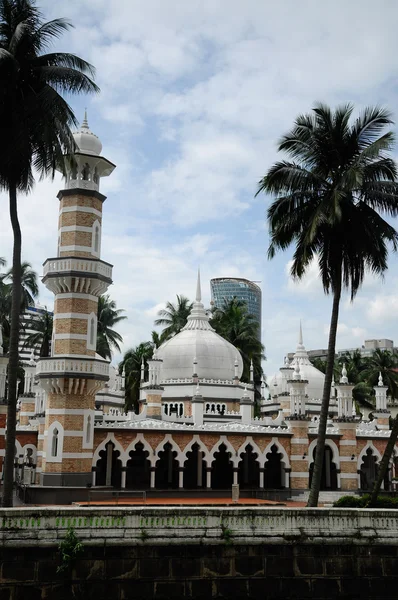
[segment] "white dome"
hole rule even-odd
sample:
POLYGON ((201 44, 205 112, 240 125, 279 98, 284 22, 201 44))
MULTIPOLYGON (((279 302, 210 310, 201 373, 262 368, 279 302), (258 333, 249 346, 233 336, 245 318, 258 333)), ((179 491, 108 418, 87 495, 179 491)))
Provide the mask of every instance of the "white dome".
POLYGON ((75 142, 78 147, 80 152, 84 154, 92 155, 97 156, 101 154, 102 148, 102 144, 98 136, 93 133, 89 128, 87 120, 87 116, 85 113, 85 117, 79 130, 73 134, 75 142))
POLYGON ((301 379, 309 381, 306 387, 306 393, 309 399, 321 399, 323 395, 323 391, 325 376, 322 372, 315 368, 309 359, 308 354, 303 344, 301 326, 300 327, 300 334, 298 346, 293 358, 290 364, 288 363, 273 377, 268 381, 271 396, 288 392, 287 380, 291 378, 294 365, 298 362, 301 379))
POLYGON ((197 361, 197 373, 200 379, 233 380, 235 373, 235 361, 238 361, 238 377, 241 377, 243 370, 243 360, 238 350, 226 340, 217 334, 211 326, 201 301, 200 282, 198 278, 198 288, 194 304, 186 325, 181 332, 163 344, 157 351, 157 358, 163 360, 161 371, 161 380, 192 378, 194 368, 193 361, 197 361))

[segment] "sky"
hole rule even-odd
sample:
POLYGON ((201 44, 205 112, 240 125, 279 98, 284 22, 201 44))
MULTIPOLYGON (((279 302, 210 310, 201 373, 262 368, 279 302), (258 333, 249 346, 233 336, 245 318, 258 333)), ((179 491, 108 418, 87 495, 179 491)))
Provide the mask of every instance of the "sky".
MULTIPOLYGON (((277 158, 277 140, 290 129, 297 114, 310 111, 318 100, 334 106, 351 101, 359 112, 366 105, 378 104, 388 107, 398 121, 398 37, 396 33, 398 5, 394 0, 358 0, 326 2, 307 0, 156 0, 70 0, 66 1, 38 0, 46 19, 68 17, 75 27, 57 43, 57 49, 78 54, 96 67, 96 80, 102 91, 98 96, 67 98, 80 121, 87 106, 90 128, 102 139, 103 155, 118 166, 110 177, 101 181, 101 192, 107 196, 103 214, 102 259, 113 264, 113 284, 108 291, 129 318, 120 325, 124 350, 150 338, 157 310, 180 293, 194 299, 197 267, 201 269, 204 304, 210 304, 210 278, 232 275, 260 281, 263 295, 262 339, 266 349, 265 373, 272 375, 282 364, 285 353, 295 350, 301 318, 306 348, 326 348, 332 299, 324 295, 315 264, 301 283, 295 283, 288 277, 292 251, 283 252, 271 261, 267 260, 268 234, 266 211, 271 199, 263 195, 255 197, 258 182, 277 158)), ((389 338, 398 343, 397 257, 392 255, 384 282, 369 276, 354 303, 343 297, 337 343, 338 348, 358 347, 369 338, 389 338)), ((56 256, 58 207, 57 192, 63 187, 61 177, 38 182, 30 194, 18 198, 23 240, 23 255, 41 275, 44 259, 56 256)), ((1 193, 0 254, 11 261, 12 237, 6 194, 1 193)), ((52 309, 54 297, 41 284, 40 303, 52 309)))

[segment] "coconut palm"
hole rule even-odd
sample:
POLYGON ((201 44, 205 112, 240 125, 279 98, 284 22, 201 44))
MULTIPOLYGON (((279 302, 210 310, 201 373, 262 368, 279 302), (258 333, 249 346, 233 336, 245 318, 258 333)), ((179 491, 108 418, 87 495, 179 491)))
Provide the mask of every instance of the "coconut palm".
POLYGON ((151 334, 153 347, 157 349, 158 348, 168 339, 168 338, 163 331, 160 335, 157 331, 152 331, 151 334))
POLYGON ((182 328, 186 325, 188 317, 192 309, 193 304, 189 299, 182 295, 177 295, 177 300, 176 304, 167 301, 165 308, 158 311, 159 318, 154 321, 155 326, 159 326, 164 327, 162 334, 165 341, 181 331, 182 328))
POLYGON ((326 294, 332 294, 333 302, 330 325, 327 362, 318 434, 316 458, 308 505, 317 506, 321 479, 331 384, 332 380, 339 309, 342 290, 349 289, 352 301, 362 283, 366 272, 381 275, 386 271, 389 245, 396 251, 398 242, 398 233, 381 215, 396 216, 398 212, 398 190, 396 165, 389 155, 394 143, 392 131, 382 132, 392 122, 390 112, 380 108, 367 108, 354 122, 350 122, 353 110, 352 105, 344 105, 333 111, 325 105, 317 104, 310 114, 301 115, 296 119, 293 129, 280 140, 278 149, 287 153, 290 159, 274 164, 260 182, 258 191, 276 196, 268 210, 268 219, 271 239, 268 255, 272 259, 278 250, 286 250, 290 245, 295 244, 291 273, 294 278, 302 279, 313 260, 318 263, 323 287, 326 294))
POLYGON ((56 19, 46 23, 33 0, 0 0, 0 129, 1 133, 0 158, 0 189, 6 190, 9 195, 10 218, 14 237, 12 272, 13 279, 9 357, 7 436, 4 473, 3 506, 12 506, 13 465, 15 442, 19 322, 21 299, 21 231, 18 218, 17 194, 31 191, 34 181, 34 173, 38 173, 40 177, 54 173, 56 167, 63 164, 65 154, 71 155, 76 148, 70 127, 77 126, 77 121, 71 108, 62 97, 63 93, 73 94, 99 91, 92 79, 95 70, 86 62, 73 54, 55 52, 45 53, 52 42, 72 27, 66 19, 56 19))
POLYGON ((264 348, 259 339, 258 332, 259 324, 256 318, 248 312, 247 303, 235 297, 230 300, 225 299, 223 305, 213 309, 210 323, 217 333, 236 347, 242 356, 244 365, 242 380, 248 382, 250 377, 250 363, 253 359, 255 381, 261 381, 262 372, 261 365, 261 360, 263 357, 264 348))
POLYGON ((153 346, 151 342, 144 342, 126 352, 121 363, 119 365, 119 370, 120 374, 125 368, 125 388, 126 392, 125 401, 125 406, 126 410, 133 409, 138 413, 138 406, 141 377, 141 369, 142 361, 144 361, 144 366, 145 374, 148 374, 148 369, 147 360, 153 357, 153 346))
MULTIPOLYGON (((21 313, 25 311, 30 306, 34 305, 35 301, 39 294, 38 279, 37 273, 32 268, 31 264, 25 261, 21 263, 21 313)), ((10 296, 13 283, 13 271, 11 269, 4 274, 4 281, 9 282, 10 288, 10 296)))
POLYGON ((127 317, 122 315, 125 309, 117 309, 115 300, 111 300, 109 295, 99 296, 98 307, 97 340, 97 345, 96 350, 99 355, 106 359, 111 359, 112 355, 112 349, 121 352, 119 344, 123 342, 122 336, 112 328, 127 317))
POLYGON ((388 386, 388 393, 393 399, 398 398, 398 373, 396 370, 398 366, 398 355, 393 351, 376 349, 367 359, 363 369, 360 374, 361 379, 366 382, 372 387, 378 385, 379 375, 381 374, 384 384, 384 385, 388 386))
POLYGON ((38 317, 29 321, 29 329, 33 331, 26 338, 24 344, 25 347, 35 348, 39 348, 39 353, 40 357, 46 357, 50 356, 50 346, 52 338, 53 328, 53 314, 46 309, 39 313, 38 317))

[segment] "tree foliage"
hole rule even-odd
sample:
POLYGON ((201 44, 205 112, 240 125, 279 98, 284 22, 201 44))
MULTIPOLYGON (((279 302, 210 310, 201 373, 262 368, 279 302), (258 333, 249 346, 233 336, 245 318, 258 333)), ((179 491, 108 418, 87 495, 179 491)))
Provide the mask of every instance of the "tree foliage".
POLYGON ((96 350, 99 355, 106 359, 111 359, 113 350, 120 352, 121 349, 119 344, 123 342, 122 336, 112 328, 127 317, 123 315, 124 309, 116 309, 116 303, 108 294, 99 297, 98 304, 97 338, 97 343, 96 350))
POLYGON ((187 322, 187 319, 192 309, 193 304, 189 299, 182 295, 177 295, 177 301, 174 305, 172 302, 167 302, 165 308, 158 311, 159 318, 155 320, 154 324, 157 326, 163 327, 162 336, 163 340, 166 341, 181 331, 187 322))
POLYGON ((311 113, 298 116, 291 131, 282 137, 277 150, 287 153, 289 159, 275 163, 259 183, 258 193, 264 192, 275 197, 268 209, 270 235, 269 258, 275 257, 276 252, 294 245, 291 273, 294 278, 301 279, 313 261, 317 261, 324 292, 333 296, 333 302, 329 334, 328 353, 317 443, 317 451, 308 506, 316 506, 318 501, 324 453, 326 429, 333 372, 338 318, 341 294, 344 289, 354 298, 363 281, 366 271, 380 276, 386 271, 389 247, 396 251, 398 244, 398 233, 383 216, 392 217, 398 215, 398 197, 397 168, 390 154, 394 144, 394 134, 384 129, 392 124, 391 113, 378 107, 367 108, 352 122, 353 106, 346 104, 334 110, 323 104, 317 104, 311 113))

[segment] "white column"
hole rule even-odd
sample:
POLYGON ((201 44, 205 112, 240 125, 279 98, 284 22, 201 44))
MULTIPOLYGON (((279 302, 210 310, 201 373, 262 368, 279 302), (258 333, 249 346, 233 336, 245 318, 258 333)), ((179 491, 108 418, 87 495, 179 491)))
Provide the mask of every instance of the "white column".
POLYGON ((96 472, 94 469, 92 472, 92 487, 95 487, 96 485, 96 472))
POLYGON ((206 487, 207 489, 211 489, 211 470, 207 470, 206 475, 206 487))
POLYGON ((264 470, 262 469, 260 469, 259 476, 259 485, 260 489, 263 489, 264 487, 264 470))
POLYGON ((109 443, 107 447, 107 457, 106 478, 106 486, 110 486, 111 485, 112 467, 112 460, 113 448, 112 444, 109 443))
POLYGON ((121 475, 121 488, 124 489, 125 489, 126 485, 126 472, 123 468, 121 475))
POLYGON ((234 469, 233 472, 233 483, 234 485, 238 484, 238 470, 234 469))
POLYGON ((289 471, 285 469, 285 488, 288 489, 290 488, 290 475, 289 471))
POLYGON ((184 471, 181 469, 179 469, 179 489, 182 489, 183 487, 183 481, 184 471))
POLYGON ((154 469, 150 471, 150 488, 153 489, 155 488, 155 469, 154 469))
POLYGON ((198 487, 202 487, 202 453, 200 449, 198 451, 197 470, 197 485, 198 487))

